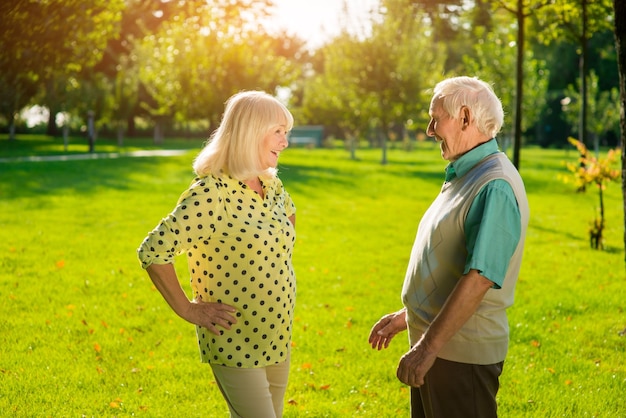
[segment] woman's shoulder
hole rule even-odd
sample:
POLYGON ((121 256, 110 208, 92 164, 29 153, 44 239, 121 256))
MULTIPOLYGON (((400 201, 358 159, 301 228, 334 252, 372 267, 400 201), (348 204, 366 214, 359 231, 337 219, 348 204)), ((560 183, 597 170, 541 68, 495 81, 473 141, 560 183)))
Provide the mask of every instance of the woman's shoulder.
POLYGON ((189 189, 199 189, 210 188, 214 187, 217 188, 222 187, 229 182, 230 178, 226 177, 217 176, 213 174, 209 174, 204 176, 198 176, 193 179, 190 185, 189 189))
POLYGON ((271 185, 270 186, 282 188, 283 186, 282 180, 276 175, 272 176, 267 176, 261 177, 262 182, 267 185, 271 185))
POLYGON ((189 186, 181 195, 179 199, 179 203, 184 199, 192 199, 196 196, 209 194, 216 193, 224 184, 220 177, 210 174, 208 175, 195 177, 191 182, 189 186))

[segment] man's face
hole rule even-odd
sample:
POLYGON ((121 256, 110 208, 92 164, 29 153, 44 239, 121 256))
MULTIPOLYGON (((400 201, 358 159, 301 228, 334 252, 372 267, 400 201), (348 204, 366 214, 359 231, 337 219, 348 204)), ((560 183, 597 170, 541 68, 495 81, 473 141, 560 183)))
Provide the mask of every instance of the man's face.
POLYGON ((462 155, 473 148, 475 144, 472 142, 472 138, 468 136, 469 116, 466 108, 462 108, 456 119, 447 114, 443 107, 441 98, 433 98, 430 105, 429 114, 431 118, 426 131, 427 135, 432 136, 440 144, 441 154, 443 159, 451 162, 456 160, 462 155))

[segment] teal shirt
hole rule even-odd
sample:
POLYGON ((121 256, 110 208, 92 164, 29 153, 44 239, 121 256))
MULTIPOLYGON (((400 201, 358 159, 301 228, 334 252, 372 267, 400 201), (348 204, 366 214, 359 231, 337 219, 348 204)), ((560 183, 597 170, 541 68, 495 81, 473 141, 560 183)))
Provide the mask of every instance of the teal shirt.
MULTIPOLYGON (((494 283, 494 288, 501 288, 510 260, 518 244, 521 233, 521 217, 518 205, 512 188, 507 181, 500 179, 495 179, 486 184, 475 198, 469 209, 465 223, 466 248, 468 253, 464 270, 464 275, 472 269, 480 271, 482 275, 494 283)), ((497 142, 495 138, 471 150, 446 167, 446 182, 451 181, 456 177, 462 177, 479 162, 486 157, 499 151, 497 142)))

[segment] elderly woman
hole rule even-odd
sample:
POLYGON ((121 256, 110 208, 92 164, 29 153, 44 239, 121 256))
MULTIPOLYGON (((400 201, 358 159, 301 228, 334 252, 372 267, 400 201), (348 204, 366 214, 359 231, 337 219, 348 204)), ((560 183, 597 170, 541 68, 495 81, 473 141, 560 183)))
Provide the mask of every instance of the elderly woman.
POLYGON ((236 94, 228 100, 221 123, 197 157, 193 165, 197 177, 180 197, 176 206, 146 237, 138 250, 138 257, 156 287, 176 314, 196 326, 199 346, 202 361, 210 364, 215 378, 233 417, 281 417, 289 372, 290 346, 296 287, 292 259, 295 236, 295 207, 277 175, 276 167, 280 153, 288 146, 287 135, 293 124, 293 117, 284 105, 272 96, 262 92, 251 91, 236 94), (193 299, 189 300, 179 283, 173 264, 175 255, 187 253, 193 299))

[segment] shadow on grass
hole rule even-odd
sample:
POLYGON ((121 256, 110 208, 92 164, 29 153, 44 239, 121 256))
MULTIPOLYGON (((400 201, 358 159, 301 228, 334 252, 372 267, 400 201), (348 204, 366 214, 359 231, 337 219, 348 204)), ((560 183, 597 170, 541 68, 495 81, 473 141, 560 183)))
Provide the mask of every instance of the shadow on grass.
POLYGON ((559 229, 546 227, 545 225, 531 220, 529 227, 533 229, 542 233, 547 233, 563 237, 567 240, 574 242, 582 242, 583 240, 581 237, 570 232, 561 230, 559 229))
MULTIPOLYGON (((357 159, 344 161, 341 167, 333 167, 321 159, 319 165, 283 164, 279 164, 279 175, 281 179, 290 190, 318 195, 330 193, 340 193, 345 196, 353 191, 358 194, 363 191, 362 182, 373 182, 375 178, 379 177, 381 181, 393 182, 394 178, 413 178, 430 183, 438 187, 442 184, 444 176, 443 171, 443 164, 441 171, 434 171, 424 168, 419 163, 403 161, 391 161, 385 165, 375 162, 357 159)), ((388 187, 393 190, 393 183, 388 187)))
MULTIPOLYGON (((139 176, 149 176, 154 173, 155 182, 166 177, 172 179, 180 178, 183 184, 187 184, 193 177, 191 166, 194 155, 190 153, 181 156, 165 157, 147 157, 135 158, 128 156, 110 158, 79 160, 70 159, 62 161, 20 161, 0 163, 0 195, 3 199, 38 198, 66 193, 94 194, 104 189, 131 190, 140 187, 145 187, 145 178, 138 186, 135 179, 139 176)), ((348 156, 337 165, 336 157, 326 159, 326 154, 313 152, 306 164, 298 163, 293 164, 287 163, 279 165, 279 175, 289 190, 318 195, 333 193, 350 194, 353 189, 355 193, 361 192, 362 182, 387 182, 389 188, 394 189, 394 179, 415 178, 439 187, 443 180, 444 161, 439 169, 433 170, 431 165, 427 162, 400 160, 390 160, 385 166, 375 159, 350 160, 348 156)), ((301 155, 296 161, 302 161, 301 155)))
MULTIPOLYGON (((65 193, 94 194, 103 189, 130 190, 140 186, 134 184, 132 177, 139 173, 148 173, 155 170, 160 166, 155 157, 134 158, 123 157, 114 159, 32 162, 0 163, 0 195, 2 199, 33 198, 65 193)), ((190 172, 188 158, 182 157, 185 161, 180 164, 180 171, 190 172)), ((172 175, 178 175, 175 171, 172 175)))

